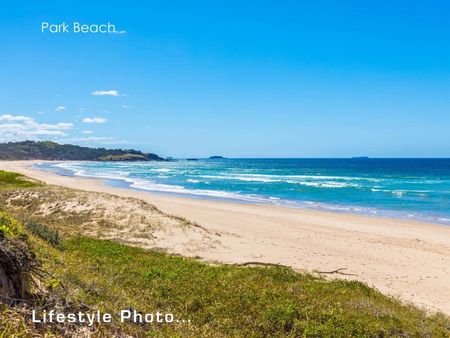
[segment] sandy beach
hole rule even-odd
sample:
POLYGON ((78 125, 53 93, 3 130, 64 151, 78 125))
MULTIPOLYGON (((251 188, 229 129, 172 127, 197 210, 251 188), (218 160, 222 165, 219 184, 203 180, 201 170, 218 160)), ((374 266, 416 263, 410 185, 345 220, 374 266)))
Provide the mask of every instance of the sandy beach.
MULTIPOLYGON (((213 235, 214 239, 220 245, 208 246, 189 245, 189 241, 174 247, 169 251, 188 256, 201 256, 204 260, 231 263, 260 262, 284 264, 299 270, 329 272, 338 269, 349 275, 325 274, 328 276, 362 281, 374 286, 382 292, 413 303, 432 311, 441 311, 450 315, 450 227, 413 221, 316 211, 275 206, 242 204, 177 197, 107 186, 100 180, 63 176, 30 168, 35 161, 1 161, 0 169, 17 172, 50 184, 79 190, 101 192, 123 197, 132 197, 151 203, 166 214, 180 216, 196 223, 213 235)), ((177 235, 173 234, 175 242, 177 235)))

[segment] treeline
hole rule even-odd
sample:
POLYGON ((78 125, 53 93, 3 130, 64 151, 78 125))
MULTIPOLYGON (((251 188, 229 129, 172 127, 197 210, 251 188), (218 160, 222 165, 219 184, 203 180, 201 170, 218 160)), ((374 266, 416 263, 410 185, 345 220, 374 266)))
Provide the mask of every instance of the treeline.
POLYGON ((25 141, 21 142, 16 142, 0 143, 0 160, 65 160, 88 161, 164 161, 164 159, 155 154, 149 153, 144 153, 140 151, 132 150, 96 148, 84 147, 75 145, 67 144, 62 145, 51 141, 42 141, 38 142, 32 141, 25 141))

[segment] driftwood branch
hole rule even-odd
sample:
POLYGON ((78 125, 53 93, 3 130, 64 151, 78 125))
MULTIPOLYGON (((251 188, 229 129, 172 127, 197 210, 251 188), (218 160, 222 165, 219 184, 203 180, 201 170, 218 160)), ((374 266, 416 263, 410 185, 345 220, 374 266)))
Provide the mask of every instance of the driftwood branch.
POLYGON ((257 262, 253 262, 249 261, 251 262, 246 262, 237 264, 235 265, 242 266, 248 266, 252 265, 267 266, 283 267, 290 268, 288 266, 277 263, 273 263, 257 262))
POLYGON ((330 271, 316 271, 320 274, 335 274, 344 275, 353 276, 357 276, 357 274, 350 273, 346 273, 342 271, 347 270, 347 268, 338 268, 338 269, 330 271))
MULTIPOLYGON (((269 266, 278 267, 293 268, 279 263, 269 263, 263 262, 249 261, 251 262, 247 262, 236 264, 234 265, 241 266, 250 266, 254 265, 259 266, 269 266)), ((342 272, 345 270, 347 270, 347 268, 339 268, 334 270, 328 271, 316 271, 317 273, 322 274, 334 274, 350 276, 357 276, 357 274, 342 272)))

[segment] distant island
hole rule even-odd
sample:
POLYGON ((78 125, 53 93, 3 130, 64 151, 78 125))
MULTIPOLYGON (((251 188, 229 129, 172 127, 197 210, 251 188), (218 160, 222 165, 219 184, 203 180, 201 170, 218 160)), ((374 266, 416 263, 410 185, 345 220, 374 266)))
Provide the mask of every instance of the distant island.
POLYGON ((225 157, 216 155, 212 156, 210 156, 209 159, 225 159, 225 157))
POLYGON ((85 147, 68 144, 60 144, 50 141, 42 141, 38 142, 32 141, 24 141, 22 142, 16 142, 0 143, 0 160, 64 160, 87 161, 165 161, 164 159, 155 154, 149 153, 144 153, 140 151, 134 150, 95 148, 85 147))
POLYGON ((369 157, 365 156, 359 156, 355 157, 352 157, 352 159, 369 159, 369 157))

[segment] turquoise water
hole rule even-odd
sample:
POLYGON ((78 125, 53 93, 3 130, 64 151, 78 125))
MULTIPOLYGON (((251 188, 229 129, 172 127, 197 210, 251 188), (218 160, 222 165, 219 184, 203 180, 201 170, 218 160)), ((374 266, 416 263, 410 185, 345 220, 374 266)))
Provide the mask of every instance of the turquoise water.
POLYGON ((252 203, 264 203, 355 213, 417 219, 438 223, 450 224, 450 159, 222 159, 212 160, 161 162, 72 162, 38 164, 41 169, 51 170, 61 174, 105 179, 109 184, 154 192, 178 194, 200 198, 217 198, 252 203))

